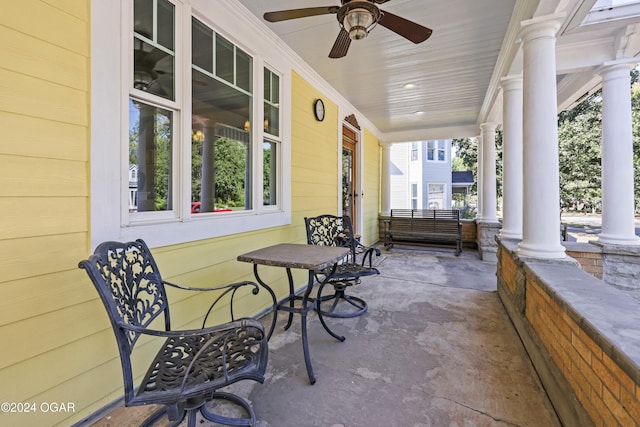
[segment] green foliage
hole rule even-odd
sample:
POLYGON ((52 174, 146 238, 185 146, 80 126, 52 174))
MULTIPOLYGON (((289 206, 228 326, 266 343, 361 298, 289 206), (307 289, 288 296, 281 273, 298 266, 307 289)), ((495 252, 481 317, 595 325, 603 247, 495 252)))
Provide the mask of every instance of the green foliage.
POLYGON ((453 156, 451 165, 452 171, 464 171, 468 170, 463 161, 460 157, 454 157, 453 156))
POLYGON ((245 177, 247 168, 247 160, 248 148, 244 142, 222 138, 218 138, 215 143, 215 196, 217 206, 239 207, 244 206, 245 177))
MULTIPOLYGON (((478 138, 465 138, 463 139, 453 139, 452 144, 456 147, 457 153, 457 158, 460 158, 462 163, 462 169, 454 169, 457 170, 472 170, 474 178, 474 183, 469 192, 470 195, 477 195, 478 171, 478 138)), ((496 187, 497 195, 500 199, 502 195, 502 132, 497 130, 496 135, 496 187)))
POLYGON ((558 136, 559 142, 560 198, 561 205, 564 209, 575 210, 595 210, 600 208, 601 200, 601 152, 600 148, 602 115, 601 111, 602 105, 600 93, 598 92, 583 101, 573 110, 559 114, 558 136))
MULTIPOLYGON (((214 153, 213 169, 215 193, 215 204, 217 208, 226 207, 245 207, 245 196, 246 174, 249 167, 248 162, 248 148, 246 143, 239 141, 220 137, 215 140, 213 149, 214 153)), ((192 177, 191 196, 193 201, 201 200, 201 195, 203 175, 203 146, 206 140, 202 134, 194 133, 192 137, 192 177)))

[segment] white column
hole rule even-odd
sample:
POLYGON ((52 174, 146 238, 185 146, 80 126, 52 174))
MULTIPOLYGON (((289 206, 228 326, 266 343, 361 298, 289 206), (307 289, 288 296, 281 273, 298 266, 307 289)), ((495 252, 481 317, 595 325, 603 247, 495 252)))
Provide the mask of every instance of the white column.
POLYGON ((390 209, 391 197, 390 193, 391 189, 391 144, 386 143, 382 143, 382 155, 381 172, 382 176, 381 189, 381 215, 386 216, 390 216, 390 209))
POLYGON ((497 215, 497 200, 496 177, 496 160, 495 137, 496 123, 485 123, 480 126, 482 133, 482 210, 480 220, 484 222, 498 222, 497 215))
POLYGON ((478 135, 476 138, 477 146, 477 181, 476 185, 477 193, 477 210, 476 219, 480 220, 482 217, 482 190, 483 186, 482 171, 482 136, 478 135))
POLYGON ((557 116, 556 60, 555 56, 556 34, 561 24, 557 16, 523 21, 520 35, 523 43, 523 239, 519 245, 519 254, 525 256, 558 259, 566 257, 565 250, 560 241, 559 171, 557 116))
POLYGON ((500 236, 504 238, 522 239, 522 218, 523 212, 522 205, 523 201, 522 196, 523 177, 522 173, 523 163, 522 130, 522 76, 511 76, 501 79, 503 95, 503 181, 502 189, 503 193, 503 224, 500 236))
POLYGON ((598 240, 603 243, 612 244, 633 245, 640 244, 640 240, 635 234, 634 211, 634 177, 630 72, 635 64, 626 61, 604 65, 599 74, 603 77, 602 91, 603 102, 602 109, 602 230, 598 240))

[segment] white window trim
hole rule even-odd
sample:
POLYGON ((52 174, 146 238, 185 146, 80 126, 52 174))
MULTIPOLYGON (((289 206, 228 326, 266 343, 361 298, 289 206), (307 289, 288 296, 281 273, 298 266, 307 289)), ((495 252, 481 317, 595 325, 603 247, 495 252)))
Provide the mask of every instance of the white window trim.
MULTIPOLYGON (((227 215, 194 217, 190 215, 190 180, 180 179, 181 198, 175 208, 180 218, 129 226, 123 225, 123 210, 128 210, 128 163, 122 142, 128 140, 127 105, 129 76, 122 71, 124 66, 122 52, 129 44, 130 29, 125 27, 123 17, 128 15, 128 0, 110 1, 92 0, 91 7, 91 157, 90 162, 91 248, 106 240, 122 241, 144 238, 151 247, 163 246, 291 224, 291 157, 290 152, 291 130, 291 63, 270 43, 271 37, 245 20, 230 3, 196 0, 184 3, 178 0, 176 11, 182 8, 182 14, 176 13, 176 28, 190 28, 192 14, 199 18, 214 17, 204 20, 215 30, 254 57, 254 70, 261 70, 267 60, 272 70, 281 73, 281 145, 279 178, 280 204, 277 209, 262 209, 254 204, 254 210, 227 215), (245 26, 248 31, 237 31, 245 26)), ((177 128, 181 138, 190 138, 191 105, 186 100, 182 103, 180 123, 177 128)), ((178 172, 182 178, 183 171, 190 170, 189 144, 183 144, 177 159, 179 163, 178 172)), ((258 151, 264 138, 262 127, 257 126, 253 141, 254 152, 258 151)), ((253 188, 261 189, 261 176, 255 172, 262 158, 261 152, 255 158, 253 188)), ((262 102, 254 102, 254 118, 263 119, 262 102)), ((190 81, 182 87, 176 87, 176 100, 182 92, 190 94, 190 81)), ((254 72, 254 88, 261 89, 255 82, 263 77, 254 72)))

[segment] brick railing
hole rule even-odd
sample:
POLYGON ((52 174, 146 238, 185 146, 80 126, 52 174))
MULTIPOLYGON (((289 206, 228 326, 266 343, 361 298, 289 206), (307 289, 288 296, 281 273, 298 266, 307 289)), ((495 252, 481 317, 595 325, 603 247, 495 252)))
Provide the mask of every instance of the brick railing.
POLYGON ((636 321, 640 303, 623 292, 608 285, 583 271, 576 261, 548 261, 518 258, 515 243, 501 240, 498 255, 498 293, 526 348, 552 402, 564 425, 637 426, 640 421, 640 334, 636 321))
POLYGON ((603 255, 601 250, 599 247, 586 243, 582 243, 564 242, 563 244, 566 250, 566 254, 577 260, 584 271, 601 280, 603 276, 603 255))

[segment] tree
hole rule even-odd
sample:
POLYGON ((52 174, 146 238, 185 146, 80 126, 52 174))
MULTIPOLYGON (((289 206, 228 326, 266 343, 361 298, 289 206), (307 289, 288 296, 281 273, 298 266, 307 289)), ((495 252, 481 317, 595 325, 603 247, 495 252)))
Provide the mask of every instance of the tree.
MULTIPOLYGON (((559 170, 560 174, 560 203, 565 209, 586 210, 596 211, 601 209, 601 140, 602 118, 602 94, 600 90, 586 98, 573 109, 558 113, 559 170)), ((631 70, 631 80, 634 169, 636 173, 640 168, 640 94, 639 69, 631 70)), ((477 140, 474 138, 453 140, 458 149, 458 154, 466 168, 474 172, 474 178, 477 183, 477 140)), ((498 197, 501 197, 501 179, 502 135, 498 131, 496 154, 498 166, 497 172, 498 182, 498 197)), ((636 212, 640 211, 640 174, 635 173, 634 179, 635 187, 636 212)), ((477 189, 475 185, 470 192, 477 195, 477 189)))
MULTIPOLYGON (((479 142, 477 138, 466 138, 462 139, 453 139, 452 144, 456 147, 457 155, 461 160, 465 170, 469 170, 473 172, 474 179, 474 183, 470 190, 470 195, 477 195, 478 171, 478 144, 479 142)), ((498 198, 502 198, 502 131, 496 131, 496 189, 498 198)))
POLYGON ((600 208, 601 202, 601 154, 600 145, 602 120, 601 115, 602 102, 600 92, 597 92, 586 99, 574 109, 559 114, 558 133, 559 149, 560 193, 560 203, 563 208, 571 210, 590 210, 594 211, 600 208))

